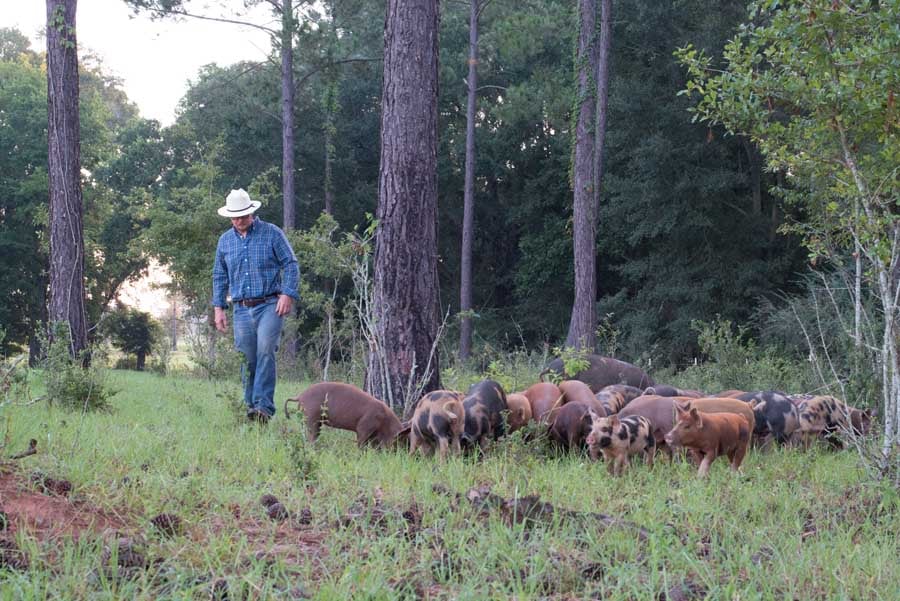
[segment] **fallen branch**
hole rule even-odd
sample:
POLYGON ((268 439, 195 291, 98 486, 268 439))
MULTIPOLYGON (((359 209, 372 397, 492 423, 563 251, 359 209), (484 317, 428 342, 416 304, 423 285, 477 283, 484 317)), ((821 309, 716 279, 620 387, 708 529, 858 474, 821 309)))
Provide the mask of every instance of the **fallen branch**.
POLYGON ((11 456, 10 459, 17 460, 37 453, 37 439, 30 439, 28 449, 22 452, 11 456))

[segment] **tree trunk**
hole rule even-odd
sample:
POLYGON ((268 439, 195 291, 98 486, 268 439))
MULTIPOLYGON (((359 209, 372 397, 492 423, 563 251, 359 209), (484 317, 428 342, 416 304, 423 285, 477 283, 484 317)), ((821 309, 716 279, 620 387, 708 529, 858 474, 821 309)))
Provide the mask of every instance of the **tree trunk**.
POLYGON ((473 322, 471 314, 472 304, 472 257, 474 230, 475 127, 478 51, 478 25, 480 4, 480 0, 470 0, 470 18, 467 93, 467 114, 466 149, 464 187, 464 209, 461 254, 460 310, 461 314, 459 358, 463 361, 470 357, 473 331, 473 322))
POLYGON ((595 310, 596 295, 595 254, 595 223, 594 208, 596 183, 594 169, 596 103, 592 84, 593 74, 597 73, 596 62, 597 53, 592 51, 596 35, 596 0, 579 0, 580 26, 576 64, 578 86, 576 135, 573 177, 574 200, 573 217, 575 284, 575 295, 566 346, 590 349, 594 348, 596 319, 595 310))
POLYGON ((332 165, 335 149, 334 139, 336 132, 335 120, 337 109, 337 85, 336 81, 330 81, 326 86, 324 102, 326 120, 324 130, 325 153, 324 194, 324 212, 333 216, 333 209, 334 199, 332 165))
POLYGON ((384 362, 370 362, 371 377, 367 378, 371 393, 396 409, 404 407, 410 384, 422 383, 424 393, 439 387, 439 365, 435 343, 438 325, 439 291, 437 273, 437 176, 436 172, 437 130, 439 2, 434 0, 387 0, 382 107, 381 154, 374 268, 374 308, 382 338, 381 343, 384 362))
POLYGON ((172 352, 177 350, 178 330, 178 321, 177 300, 173 292, 172 303, 172 314, 170 326, 170 343, 172 352))
POLYGON ((87 320, 85 311, 83 217, 80 170, 79 82, 76 37, 76 0, 47 0, 48 155, 49 159, 50 235, 50 299, 49 318, 51 322, 66 321, 69 327, 69 350, 72 358, 87 347, 87 320))
POLYGON ((136 371, 144 371, 146 362, 146 352, 137 352, 136 355, 136 371))
POLYGON ((288 231, 294 229, 295 225, 294 133, 294 118, 293 114, 294 100, 293 57, 293 33, 294 29, 293 10, 293 0, 283 0, 282 9, 281 51, 282 67, 282 125, 283 147, 282 168, 283 190, 283 230, 288 231))

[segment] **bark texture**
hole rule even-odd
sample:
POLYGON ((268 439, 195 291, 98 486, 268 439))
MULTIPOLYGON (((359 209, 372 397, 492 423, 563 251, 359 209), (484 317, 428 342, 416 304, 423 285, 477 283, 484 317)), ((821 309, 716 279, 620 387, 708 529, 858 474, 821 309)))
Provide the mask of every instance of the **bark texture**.
POLYGON ((580 25, 576 63, 578 90, 576 105, 577 115, 573 178, 574 201, 573 206, 573 246, 575 277, 575 293, 566 346, 593 349, 595 340, 596 305, 595 244, 596 229, 595 222, 595 179, 594 166, 596 107, 594 76, 597 72, 594 45, 596 34, 596 0, 579 0, 579 21, 580 25))
POLYGON ((47 0, 48 157, 49 161, 50 237, 50 299, 49 320, 68 322, 70 332, 69 349, 73 357, 87 346, 87 320, 85 311, 83 217, 80 170, 79 82, 76 37, 76 0, 47 0))
MULTIPOLYGON (((439 296, 437 273, 437 179, 436 170, 437 134, 439 1, 435 0, 388 0, 386 9, 379 194, 374 265, 374 307, 383 348, 374 350, 383 354, 386 371, 377 360, 370 362, 370 373, 367 382, 373 395, 401 409, 408 383, 422 378, 437 335, 439 296)), ((424 391, 439 388, 438 358, 436 350, 424 391)))

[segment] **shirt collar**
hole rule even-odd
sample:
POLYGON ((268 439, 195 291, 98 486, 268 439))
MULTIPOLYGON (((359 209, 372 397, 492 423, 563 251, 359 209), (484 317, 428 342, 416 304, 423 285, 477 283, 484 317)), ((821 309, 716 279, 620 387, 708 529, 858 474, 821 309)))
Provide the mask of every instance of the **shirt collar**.
MULTIPOLYGON (((254 231, 256 225, 260 222, 260 218, 258 216, 254 216, 254 218, 250 226, 247 231, 247 237, 254 231)), ((241 239, 241 235, 233 225, 232 230, 237 237, 241 239)))

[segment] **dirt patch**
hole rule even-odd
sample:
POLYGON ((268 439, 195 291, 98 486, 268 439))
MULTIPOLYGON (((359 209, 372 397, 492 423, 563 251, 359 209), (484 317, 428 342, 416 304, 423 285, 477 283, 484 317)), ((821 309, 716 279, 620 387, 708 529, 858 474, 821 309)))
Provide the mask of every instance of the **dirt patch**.
MULTIPOLYGON (((85 533, 94 534, 114 530, 125 530, 128 524, 124 517, 102 510, 83 501, 70 499, 67 495, 71 488, 61 487, 66 492, 65 496, 49 491, 46 486, 29 484, 29 479, 9 465, 0 465, 0 510, 6 514, 7 526, 1 536, 12 541, 18 530, 23 529, 41 541, 62 536, 70 536, 76 539, 85 533)), ((50 479, 56 482, 66 482, 58 479, 50 479)))

